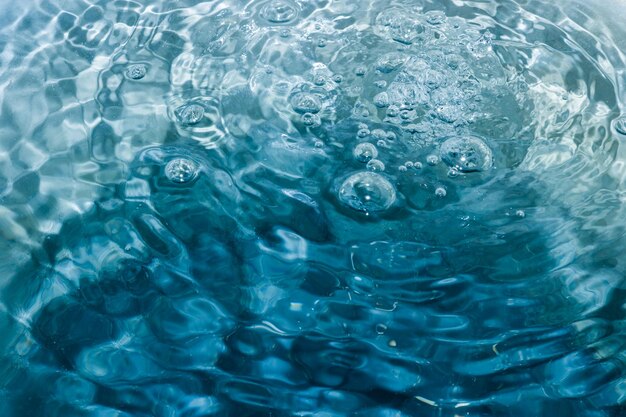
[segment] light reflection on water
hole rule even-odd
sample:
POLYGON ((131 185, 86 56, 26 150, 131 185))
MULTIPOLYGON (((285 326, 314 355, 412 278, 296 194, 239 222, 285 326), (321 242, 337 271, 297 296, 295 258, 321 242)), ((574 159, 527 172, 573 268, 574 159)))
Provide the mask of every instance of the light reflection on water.
POLYGON ((624 39, 615 4, 474 1, 352 2, 276 0, 229 2, 25 2, 5 7, 0 22, 0 341, 0 414, 8 416, 548 416, 621 416, 624 412, 623 278, 625 169, 621 111, 624 101, 624 39))

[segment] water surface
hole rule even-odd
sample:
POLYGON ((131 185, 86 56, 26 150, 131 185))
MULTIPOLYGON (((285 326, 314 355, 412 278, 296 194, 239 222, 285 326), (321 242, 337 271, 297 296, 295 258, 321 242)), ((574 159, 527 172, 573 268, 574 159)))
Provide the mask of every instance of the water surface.
POLYGON ((624 320, 626 132, 623 49, 626 42, 615 1, 596 5, 573 1, 369 1, 28 1, 4 5, 0 23, 0 411, 3 416, 183 417, 218 416, 500 417, 525 416, 618 417, 626 414, 626 356, 624 320))

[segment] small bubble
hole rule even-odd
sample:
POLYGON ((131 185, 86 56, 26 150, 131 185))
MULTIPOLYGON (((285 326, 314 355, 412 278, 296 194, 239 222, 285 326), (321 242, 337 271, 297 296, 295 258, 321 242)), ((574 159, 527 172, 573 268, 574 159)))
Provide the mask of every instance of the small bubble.
POLYGON ((333 80, 334 82, 339 84, 340 83, 343 81, 343 77, 341 75, 337 74, 333 76, 333 80))
POLYGON ((165 168, 165 172, 166 176, 170 181, 181 184, 190 182, 195 178, 198 172, 197 165, 192 161, 188 159, 184 158, 178 158, 172 160, 168 162, 165 168))
POLYGON ((179 122, 184 125, 192 125, 196 124, 200 122, 204 116, 204 108, 202 105, 195 103, 186 104, 179 107, 175 110, 175 114, 179 122))
POLYGON ((353 154, 357 161, 365 163, 371 160, 376 158, 378 155, 378 150, 373 144, 365 142, 366 143, 361 143, 357 145, 354 149, 353 154))
POLYGON ((524 210, 518 210, 515 212, 515 216, 519 218, 525 218, 526 214, 524 210))
POLYGON ((319 39, 318 42, 317 46, 320 48, 324 48, 327 44, 325 39, 319 39))
POLYGON ((453 178, 455 178, 459 176, 460 174, 458 170, 454 168, 450 168, 448 171, 448 177, 453 178))
POLYGON ((365 75, 367 71, 366 67, 362 66, 358 66, 355 70, 355 75, 361 77, 365 75))
POLYGON ((290 2, 283 0, 271 0, 264 4, 260 11, 259 15, 265 20, 271 23, 278 24, 284 24, 292 21, 298 16, 298 10, 296 6, 290 2))
POLYGON ((290 33, 289 29, 282 29, 280 32, 280 36, 283 38, 285 38, 289 37, 290 33))
POLYGON ((321 109, 322 103, 318 96, 314 94, 306 93, 302 92, 298 92, 291 97, 290 101, 291 105, 295 112, 302 114, 307 113, 318 113, 321 109))
POLYGON ((614 121, 614 127, 616 131, 622 135, 626 135, 626 117, 620 117, 614 121))
POLYGON ((321 125, 321 121, 320 117, 316 114, 310 113, 305 113, 301 116, 301 120, 304 125, 308 127, 316 127, 321 125))
POLYGON ((436 155, 431 155, 428 155, 426 160, 429 165, 434 166, 438 164, 439 162, 439 157, 436 155))
POLYGON ((366 128, 364 130, 363 128, 358 130, 357 135, 358 138, 364 138, 370 135, 370 130, 366 128))
POLYGON ((441 157, 444 162, 451 167, 463 173, 485 171, 492 167, 492 151, 482 139, 471 136, 466 137, 453 137, 448 139, 441 145, 440 152, 441 157))
POLYGON ((377 140, 386 139, 387 137, 387 136, 385 131, 381 129, 375 129, 371 131, 371 133, 372 137, 377 140))
POLYGON ((387 135, 387 140, 392 142, 396 140, 397 137, 395 133, 393 132, 388 132, 387 135))
POLYGON ((373 172, 363 171, 354 174, 347 178, 342 184, 338 193, 339 200, 344 204, 355 210, 367 213, 372 212, 383 211, 392 206, 396 199, 396 191, 394 186, 385 178, 381 175, 373 172))
POLYGON ((377 334, 381 335, 384 334, 388 327, 383 324, 377 324, 376 326, 376 330, 377 334))
POLYGON ((379 147, 386 148, 387 146, 387 145, 386 141, 381 139, 377 141, 377 146, 379 147))
POLYGON ((407 168, 412 168, 414 167, 414 163, 410 161, 408 161, 403 165, 407 168))
POLYGON ((407 110, 402 110, 400 113, 400 117, 405 120, 407 120, 411 118, 411 111, 407 110))
POLYGON ((423 168, 423 164, 422 163, 418 161, 413 164, 414 169, 415 169, 419 170, 423 168))
POLYGON ((313 83, 318 86, 323 86, 326 82, 326 80, 324 76, 319 75, 315 77, 313 83))
POLYGON ((386 87, 387 86, 387 82, 384 80, 378 80, 380 81, 375 81, 374 84, 377 88, 382 89, 386 87))
POLYGON ((405 165, 402 165, 398 167, 398 170, 401 172, 407 172, 408 169, 407 168, 405 165))
POLYGON ((324 146, 324 142, 320 140, 316 140, 314 143, 314 146, 317 148, 323 148, 324 146))
POLYGON ((377 172, 381 172, 385 170, 385 166, 383 162, 377 159, 372 159, 367 163, 366 167, 368 171, 377 172))
POLYGON ((447 192, 445 188, 441 187, 437 187, 435 190, 435 195, 440 198, 444 198, 447 194, 447 192))
POLYGON ((144 78, 147 73, 147 68, 145 64, 130 64, 126 69, 125 74, 127 78, 134 80, 138 80, 144 78))
POLYGON ((394 106, 389 106, 389 107, 387 110, 387 116, 390 117, 394 118, 398 116, 399 112, 398 108, 394 106))

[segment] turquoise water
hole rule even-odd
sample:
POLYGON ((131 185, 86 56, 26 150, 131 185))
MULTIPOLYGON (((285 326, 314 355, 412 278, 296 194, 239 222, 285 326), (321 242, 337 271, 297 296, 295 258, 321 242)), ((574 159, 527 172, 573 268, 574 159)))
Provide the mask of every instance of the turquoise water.
POLYGON ((617 9, 574 1, 371 1, 28 1, 3 4, 0 28, 0 416, 184 417, 217 416, 493 417, 520 416, 616 417, 626 415, 625 232, 626 131, 623 45, 617 9))

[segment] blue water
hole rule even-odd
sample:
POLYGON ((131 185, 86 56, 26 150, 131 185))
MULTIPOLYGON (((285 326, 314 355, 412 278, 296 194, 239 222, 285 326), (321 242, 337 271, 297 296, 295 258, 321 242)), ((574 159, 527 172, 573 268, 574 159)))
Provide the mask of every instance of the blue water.
POLYGON ((625 235, 626 151, 624 36, 608 3, 595 6, 576 1, 343 0, 107 1, 48 0, 2 1, 0 33, 0 416, 187 417, 213 416, 252 417, 505 417, 617 417, 626 415, 625 235))

